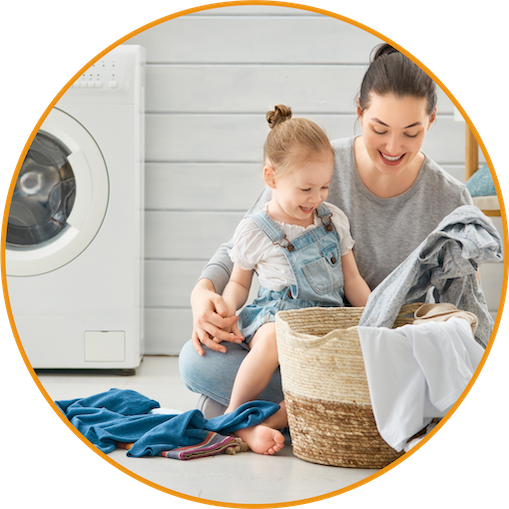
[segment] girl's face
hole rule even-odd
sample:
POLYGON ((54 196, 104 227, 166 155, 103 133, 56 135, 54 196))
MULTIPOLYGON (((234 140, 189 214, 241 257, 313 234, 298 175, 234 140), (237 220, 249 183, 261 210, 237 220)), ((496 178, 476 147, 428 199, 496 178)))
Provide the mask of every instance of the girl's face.
POLYGON ((274 170, 268 163, 265 167, 264 174, 266 183, 273 189, 272 199, 269 205, 269 214, 277 221, 304 226, 308 226, 314 223, 314 211, 327 197, 334 167, 334 159, 332 154, 324 154, 303 163, 294 168, 287 174, 276 179, 274 170))
POLYGON ((375 93, 370 94, 370 105, 361 114, 359 105, 358 110, 359 119, 363 129, 363 139, 369 157, 377 170, 383 174, 389 176, 397 175, 411 166, 420 152, 425 136, 435 117, 436 111, 433 112, 431 116, 427 114, 427 100, 423 98, 418 98, 407 96, 400 98, 392 94, 381 96, 375 93))

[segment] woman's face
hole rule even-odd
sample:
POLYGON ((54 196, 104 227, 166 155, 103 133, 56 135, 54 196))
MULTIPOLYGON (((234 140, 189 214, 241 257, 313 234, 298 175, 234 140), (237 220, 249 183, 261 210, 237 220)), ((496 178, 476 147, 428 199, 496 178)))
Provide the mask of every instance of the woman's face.
POLYGON ((369 157, 378 171, 387 176, 397 175, 411 166, 420 152, 425 136, 435 117, 435 111, 431 116, 427 114, 427 100, 423 98, 418 98, 407 96, 400 98, 392 94, 381 96, 375 93, 371 93, 369 106, 360 115, 360 107, 358 107, 359 120, 363 128, 363 139, 369 157))

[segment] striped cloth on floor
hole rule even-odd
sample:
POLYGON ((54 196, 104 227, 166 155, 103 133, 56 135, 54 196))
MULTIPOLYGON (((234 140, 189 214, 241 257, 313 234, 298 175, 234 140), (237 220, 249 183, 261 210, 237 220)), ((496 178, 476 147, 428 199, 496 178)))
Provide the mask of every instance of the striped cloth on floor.
POLYGON ((206 438, 202 443, 195 446, 191 446, 183 447, 167 451, 163 451, 159 454, 164 457, 185 460, 214 455, 222 452, 231 447, 235 447, 237 443, 234 437, 228 436, 224 436, 214 432, 209 432, 206 438))
MULTIPOLYGON (((196 445, 186 446, 166 451, 162 451, 158 454, 163 457, 183 460, 187 460, 215 455, 224 452, 234 454, 239 450, 246 449, 240 443, 240 439, 230 436, 224 436, 214 432, 209 432, 204 441, 196 445)), ((118 442, 116 447, 129 450, 135 443, 124 443, 118 442)))

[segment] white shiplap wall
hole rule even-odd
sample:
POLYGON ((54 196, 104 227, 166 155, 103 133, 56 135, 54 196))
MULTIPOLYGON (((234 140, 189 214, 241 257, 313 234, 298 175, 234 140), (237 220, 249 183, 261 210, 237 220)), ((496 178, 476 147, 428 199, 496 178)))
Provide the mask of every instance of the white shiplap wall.
MULTIPOLYGON (((330 138, 350 136, 355 132, 355 98, 372 49, 382 41, 361 29, 337 19, 302 10, 271 6, 238 6, 203 11, 167 21, 138 34, 124 44, 141 44, 147 51, 146 119, 146 320, 147 354, 177 354, 190 336, 192 324, 189 296, 202 268, 221 242, 229 239, 236 225, 262 188, 261 169, 262 148, 267 132, 265 112, 280 103, 291 105, 295 114, 312 118, 325 128, 330 138)), ((424 151, 460 180, 464 178, 464 124, 453 121, 453 103, 440 91, 438 120, 426 140, 424 151)), ((491 309, 497 310, 502 284, 501 267, 484 267, 491 309)))

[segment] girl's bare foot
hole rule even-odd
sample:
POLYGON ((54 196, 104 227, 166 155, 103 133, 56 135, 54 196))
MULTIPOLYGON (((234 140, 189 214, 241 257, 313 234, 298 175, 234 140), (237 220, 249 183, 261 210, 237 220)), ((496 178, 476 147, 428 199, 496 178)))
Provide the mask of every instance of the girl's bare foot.
POLYGON ((284 437, 281 432, 262 424, 259 425, 238 430, 234 433, 247 443, 252 451, 259 454, 271 455, 281 450, 284 446, 284 437))

